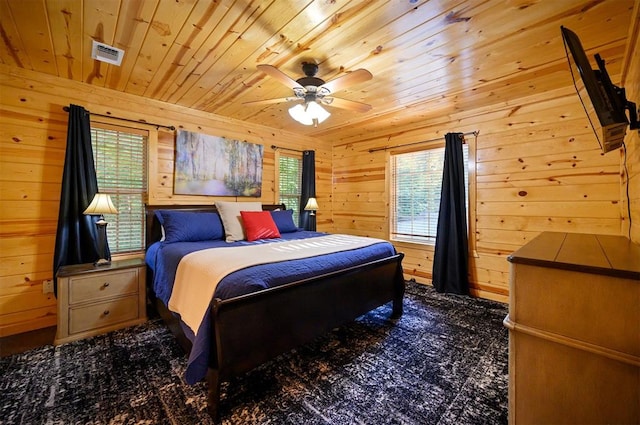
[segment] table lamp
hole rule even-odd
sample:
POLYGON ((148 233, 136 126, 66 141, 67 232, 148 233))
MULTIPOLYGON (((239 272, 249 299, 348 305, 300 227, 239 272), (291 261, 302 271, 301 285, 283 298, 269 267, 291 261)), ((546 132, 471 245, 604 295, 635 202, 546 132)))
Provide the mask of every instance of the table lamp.
POLYGON ((111 263, 110 259, 105 258, 108 256, 106 252, 107 240, 106 228, 108 224, 104 218, 104 214, 117 214, 118 212, 113 204, 109 195, 108 194, 96 193, 91 203, 82 214, 89 215, 100 215, 99 219, 96 223, 98 234, 98 253, 100 258, 93 264, 97 266, 109 265, 111 263))
POLYGON ((309 198, 307 203, 305 207, 304 208, 305 211, 311 211, 310 215, 315 215, 315 211, 319 209, 316 198, 314 197, 310 197, 312 198, 309 198))

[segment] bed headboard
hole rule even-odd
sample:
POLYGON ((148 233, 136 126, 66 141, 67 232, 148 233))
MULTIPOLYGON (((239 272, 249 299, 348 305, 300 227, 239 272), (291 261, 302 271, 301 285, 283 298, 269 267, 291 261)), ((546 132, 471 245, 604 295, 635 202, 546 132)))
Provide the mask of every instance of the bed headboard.
MULTIPOLYGON (((155 214, 156 210, 176 210, 194 212, 217 212, 217 208, 213 205, 151 205, 145 204, 145 216, 146 226, 145 249, 149 247, 152 243, 159 241, 162 237, 161 226, 155 214)), ((279 209, 283 210, 287 209, 284 204, 263 204, 262 206, 263 210, 268 211, 279 209)))

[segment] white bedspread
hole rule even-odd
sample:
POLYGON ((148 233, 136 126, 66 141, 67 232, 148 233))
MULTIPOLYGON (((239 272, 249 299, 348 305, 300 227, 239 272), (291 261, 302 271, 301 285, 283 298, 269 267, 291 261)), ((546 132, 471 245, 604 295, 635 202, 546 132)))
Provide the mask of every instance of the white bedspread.
POLYGON ((385 241, 380 239, 338 234, 306 239, 276 242, 264 244, 235 247, 212 248, 194 252, 187 255, 180 261, 177 270, 172 294, 169 303, 169 309, 179 314, 184 322, 188 325, 195 334, 198 330, 208 308, 218 283, 227 275, 241 269, 252 266, 274 262, 299 259, 355 249, 385 241))

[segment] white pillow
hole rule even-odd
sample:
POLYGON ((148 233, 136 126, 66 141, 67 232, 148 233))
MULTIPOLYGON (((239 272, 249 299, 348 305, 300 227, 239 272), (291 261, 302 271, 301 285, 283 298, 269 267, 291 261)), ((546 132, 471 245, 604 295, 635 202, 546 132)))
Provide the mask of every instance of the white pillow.
POLYGON ((242 224, 240 211, 262 211, 262 204, 259 202, 242 202, 220 201, 216 201, 215 205, 221 218, 224 228, 227 242, 232 242, 246 239, 246 235, 242 224))

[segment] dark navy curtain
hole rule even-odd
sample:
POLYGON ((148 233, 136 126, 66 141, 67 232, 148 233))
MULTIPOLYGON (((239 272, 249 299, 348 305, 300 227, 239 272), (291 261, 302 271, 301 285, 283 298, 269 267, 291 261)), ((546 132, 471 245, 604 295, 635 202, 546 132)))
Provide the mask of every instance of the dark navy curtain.
POLYGON ((466 200, 466 195, 464 177, 464 165, 462 145, 462 133, 447 133, 445 137, 445 153, 441 197, 434 257, 433 274, 433 285, 438 292, 442 292, 469 295, 468 268, 468 250, 466 200))
POLYGON ((315 185, 315 151, 311 150, 303 151, 302 166, 301 199, 300 207, 299 226, 307 230, 316 230, 316 215, 311 215, 311 211, 304 211, 304 210, 309 198, 316 196, 315 185))
POLYGON ((97 231, 95 223, 96 218, 82 214, 98 191, 97 180, 93 156, 90 131, 90 114, 82 106, 70 105, 69 112, 66 152, 63 173, 53 266, 55 289, 57 294, 57 282, 55 275, 59 268, 64 265, 87 263, 95 262, 99 257, 96 243, 97 231))

